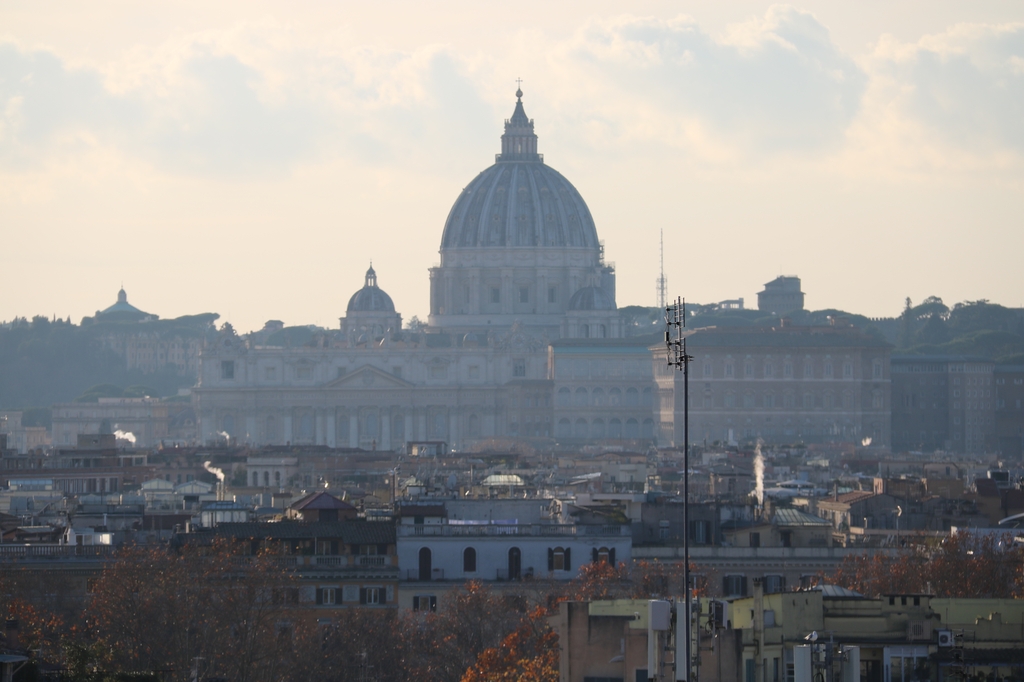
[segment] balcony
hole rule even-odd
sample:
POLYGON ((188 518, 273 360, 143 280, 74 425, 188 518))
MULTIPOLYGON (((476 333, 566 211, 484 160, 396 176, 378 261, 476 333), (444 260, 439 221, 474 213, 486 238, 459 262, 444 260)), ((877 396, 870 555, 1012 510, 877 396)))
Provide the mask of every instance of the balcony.
POLYGON ((560 537, 566 536, 595 537, 627 537, 632 535, 629 525, 610 524, 606 525, 562 524, 501 524, 419 524, 417 525, 399 525, 397 528, 399 537, 476 537, 499 536, 560 537))

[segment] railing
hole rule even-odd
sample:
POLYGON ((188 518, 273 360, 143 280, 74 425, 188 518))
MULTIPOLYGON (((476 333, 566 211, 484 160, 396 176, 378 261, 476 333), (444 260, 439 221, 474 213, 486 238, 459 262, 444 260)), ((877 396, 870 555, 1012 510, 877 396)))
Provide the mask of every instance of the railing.
POLYGON ((398 525, 398 535, 406 537, 461 537, 502 536, 631 536, 631 530, 628 525, 608 524, 601 525, 571 524, 482 524, 478 525, 446 524, 398 525))
POLYGON ((118 549, 112 545, 54 545, 32 544, 0 544, 0 561, 11 561, 37 559, 104 559, 113 557, 118 549))
POLYGON ((444 569, 438 568, 434 568, 428 576, 421 578, 419 569, 406 569, 404 576, 404 580, 413 582, 422 581, 439 581, 444 580, 444 569))
POLYGON ((361 567, 367 567, 386 566, 386 555, 367 555, 367 556, 358 556, 358 565, 361 567))

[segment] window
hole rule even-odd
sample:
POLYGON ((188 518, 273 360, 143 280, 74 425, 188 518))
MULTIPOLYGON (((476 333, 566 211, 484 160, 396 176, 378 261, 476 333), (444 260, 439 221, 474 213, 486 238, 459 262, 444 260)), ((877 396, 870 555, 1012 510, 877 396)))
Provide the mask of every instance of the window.
POLYGON ((873 378, 878 379, 883 378, 883 368, 881 362, 875 362, 873 365, 873 378))
POLYGON ((844 363, 843 368, 843 377, 847 379, 853 379, 853 367, 852 363, 844 363))
POLYGON ((773 378, 773 365, 769 363, 764 366, 764 374, 765 378, 773 378))
POLYGON ((708 377, 712 377, 712 366, 709 362, 703 365, 703 376, 708 377))
POLYGON ((469 547, 463 551, 463 572, 470 573, 476 572, 477 568, 477 562, 476 549, 469 547))
POLYGON ((235 364, 233 360, 226 360, 221 362, 221 378, 224 380, 233 380, 235 377, 235 364))
POLYGON ((589 405, 589 395, 587 389, 583 387, 580 387, 576 389, 574 396, 574 405, 579 406, 585 406, 589 405))
POLYGON ((748 362, 745 365, 744 371, 745 377, 754 377, 754 369, 753 364, 748 362))
POLYGON ((377 605, 385 603, 385 597, 383 588, 379 587, 368 587, 360 589, 360 604, 371 605, 377 605))
POLYGON ((526 364, 525 359, 514 359, 513 362, 513 377, 526 377, 526 364))
POLYGON ((726 575, 723 580, 723 592, 725 596, 746 596, 747 592, 746 577, 742 575, 726 575))
POLYGON ((421 611, 436 612, 437 604, 437 597, 434 595, 418 595, 413 597, 413 611, 421 611))
POLYGON ((529 287, 519 287, 519 302, 523 304, 529 303, 529 287))
POLYGON ((339 602, 336 601, 337 592, 336 588, 330 587, 332 588, 316 588, 316 605, 333 605, 339 602))
POLYGON ((492 287, 490 290, 490 299, 491 303, 496 304, 500 303, 500 289, 496 287, 492 287))
POLYGON ((766 575, 764 578, 764 590, 765 594, 771 594, 781 592, 785 590, 785 578, 781 575, 766 575))
POLYGON ((307 380, 312 379, 313 374, 312 367, 306 366, 301 366, 296 368, 296 378, 302 380, 307 380))
POLYGON ((557 547, 548 550, 548 571, 566 571, 571 570, 570 553, 572 549, 568 548, 557 547))
POLYGON ((756 548, 760 547, 760 532, 751 532, 749 536, 749 546, 752 548, 756 548))
POLYGON ((833 366, 831 362, 824 364, 824 376, 830 379, 833 375, 833 366))
POLYGON ((550 286, 548 289, 548 303, 555 303, 557 300, 557 288, 554 286, 550 286))
POLYGON ((592 549, 592 556, 594 563, 605 563, 614 566, 615 564, 615 548, 601 547, 592 549))
POLYGON ((793 369, 792 364, 788 362, 784 364, 784 376, 790 379, 793 375, 793 369))
POLYGON ((276 367, 266 367, 264 372, 265 380, 271 381, 276 380, 276 367))
POLYGON ((726 363, 724 372, 725 376, 730 378, 733 377, 733 364, 731 363, 726 363))

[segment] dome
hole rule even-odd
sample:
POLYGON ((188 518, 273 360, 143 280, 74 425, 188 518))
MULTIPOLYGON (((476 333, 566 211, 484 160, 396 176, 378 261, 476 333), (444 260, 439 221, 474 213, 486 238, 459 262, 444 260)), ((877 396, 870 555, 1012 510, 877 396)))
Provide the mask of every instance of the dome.
POLYGON ((581 195, 565 177, 544 163, 542 155, 537 153, 537 136, 533 133, 534 122, 526 117, 521 98, 521 91, 517 91, 518 100, 512 118, 505 122, 505 133, 502 137, 502 153, 497 156, 496 163, 483 171, 464 189, 453 205, 446 222, 440 249, 507 247, 578 247, 596 250, 600 248, 593 218, 581 195))
POLYGON ((588 286, 577 291, 571 298, 568 305, 568 310, 575 311, 616 310, 615 302, 609 294, 599 287, 593 286, 588 286))
POLYGON ((347 308, 347 313, 360 312, 380 312, 395 313, 395 308, 390 296, 377 286, 376 274, 371 265, 366 274, 364 287, 351 296, 347 308))

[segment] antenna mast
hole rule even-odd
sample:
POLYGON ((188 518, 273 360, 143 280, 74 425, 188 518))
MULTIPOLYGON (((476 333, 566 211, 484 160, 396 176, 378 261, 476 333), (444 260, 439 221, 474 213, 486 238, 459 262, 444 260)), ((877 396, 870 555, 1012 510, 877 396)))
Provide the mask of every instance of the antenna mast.
POLYGON ((664 251, 663 228, 660 232, 660 274, 657 280, 657 303, 659 308, 666 309, 667 287, 667 280, 664 269, 664 251))

